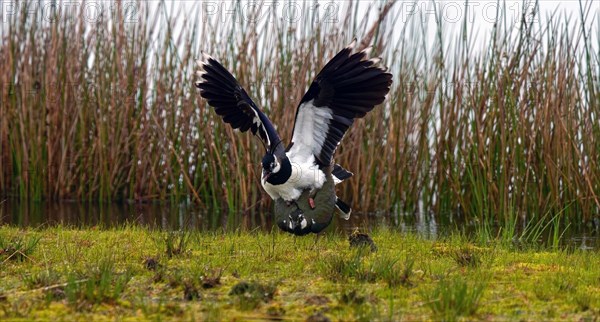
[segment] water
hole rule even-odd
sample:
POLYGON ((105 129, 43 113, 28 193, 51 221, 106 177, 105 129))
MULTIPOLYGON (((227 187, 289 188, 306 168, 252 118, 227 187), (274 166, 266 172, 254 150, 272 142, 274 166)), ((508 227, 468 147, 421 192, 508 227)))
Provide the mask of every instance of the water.
MULTIPOLYGON (((35 228, 59 225, 80 228, 101 227, 106 228, 117 227, 127 224, 136 224, 155 229, 169 230, 185 228, 206 231, 245 229, 249 230, 258 228, 266 230, 275 229, 270 214, 240 215, 202 209, 192 204, 168 205, 155 203, 139 204, 109 204, 65 202, 22 203, 17 201, 3 200, 0 204, 0 223, 20 227, 31 227, 35 228)), ((349 233, 358 228, 363 231, 380 226, 385 226, 402 233, 412 232, 429 239, 437 239, 458 231, 467 235, 473 234, 478 230, 478 225, 460 218, 434 216, 429 212, 409 214, 361 214, 353 213, 350 220, 346 221, 335 215, 330 229, 349 233)), ((577 225, 571 224, 568 229, 561 228, 562 237, 560 245, 587 250, 600 250, 600 219, 590 223, 577 225)), ((548 233, 541 237, 540 243, 547 242, 551 237, 548 233)), ((498 228, 492 230, 492 235, 498 234, 498 228)))

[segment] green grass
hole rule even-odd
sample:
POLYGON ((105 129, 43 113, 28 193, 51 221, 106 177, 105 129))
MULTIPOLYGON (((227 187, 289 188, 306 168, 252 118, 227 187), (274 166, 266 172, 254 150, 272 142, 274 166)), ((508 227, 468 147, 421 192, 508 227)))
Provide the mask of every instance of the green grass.
POLYGON ((8 239, 4 236, 0 236, 0 254, 8 260, 13 260, 22 261, 26 259, 32 252, 39 242, 39 237, 35 236, 30 236, 26 237, 20 236, 15 236, 8 239))
POLYGON ((11 260, 8 253, 0 253, 0 319, 113 319, 183 320, 282 319, 302 320, 311 316, 342 320, 470 320, 477 319, 542 320, 555 319, 578 320, 592 319, 600 313, 600 254, 596 251, 535 246, 515 248, 497 239, 480 244, 477 238, 468 239, 457 235, 434 241, 381 229, 370 234, 379 249, 373 253, 364 248, 350 248, 346 234, 332 232, 316 241, 312 238, 298 238, 275 231, 212 233, 189 232, 181 253, 171 256, 167 254, 168 242, 164 233, 137 226, 125 226, 109 230, 80 230, 63 227, 36 229, 21 229, 4 226, 0 229, 2 240, 13 240, 18 236, 26 240, 39 240, 22 260, 11 260))
POLYGON ((448 321, 453 321, 462 316, 471 316, 475 314, 479 306, 482 295, 487 286, 478 279, 476 279, 472 282, 468 282, 465 277, 451 277, 453 278, 440 280, 432 290, 427 291, 423 291, 423 299, 436 317, 448 321))

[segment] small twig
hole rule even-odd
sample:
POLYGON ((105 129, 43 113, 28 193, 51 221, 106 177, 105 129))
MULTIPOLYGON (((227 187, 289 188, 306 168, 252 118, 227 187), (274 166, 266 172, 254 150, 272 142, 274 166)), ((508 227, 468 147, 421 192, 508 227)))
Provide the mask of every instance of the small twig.
MULTIPOLYGON (((61 283, 34 289, 25 291, 15 291, 11 293, 4 293, 0 295, 6 296, 10 296, 21 295, 35 292, 40 291, 46 291, 66 286, 70 283, 68 282, 64 283, 61 283)), ((86 282, 90 279, 87 279, 89 278, 83 279, 72 282, 72 283, 79 284, 85 282, 86 282)))
POLYGON ((34 260, 19 250, 16 250, 1 263, 3 265, 14 256, 18 254, 22 255, 23 256, 33 262, 35 262, 34 260))
POLYGON ((433 299, 435 300, 425 301, 419 302, 415 304, 415 305, 420 307, 431 304, 437 302, 441 301, 439 300, 441 299, 433 299))

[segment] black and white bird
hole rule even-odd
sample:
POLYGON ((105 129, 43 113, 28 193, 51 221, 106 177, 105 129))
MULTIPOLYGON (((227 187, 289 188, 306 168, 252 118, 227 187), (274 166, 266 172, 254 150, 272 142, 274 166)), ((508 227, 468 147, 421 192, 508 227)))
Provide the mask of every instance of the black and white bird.
MULTIPOLYGON (((293 132, 290 144, 285 148, 277 132, 267 116, 256 105, 234 77, 215 59, 204 53, 202 59, 197 61, 199 69, 197 73, 199 79, 194 83, 200 90, 200 94, 224 121, 242 132, 250 131, 263 142, 266 152, 262 160, 262 175, 261 184, 273 200, 281 198, 287 202, 295 202, 305 189, 320 189, 326 179, 323 169, 333 165, 332 173, 336 184, 352 176, 352 173, 333 163, 334 154, 347 129, 351 126, 356 118, 362 118, 377 105, 383 102, 392 82, 392 75, 380 64, 381 58, 369 58, 370 48, 353 54, 356 38, 351 44, 342 50, 327 63, 316 77, 298 105, 293 132)), ((348 220, 351 210, 350 206, 338 198, 335 205, 342 213, 342 217, 348 220)))

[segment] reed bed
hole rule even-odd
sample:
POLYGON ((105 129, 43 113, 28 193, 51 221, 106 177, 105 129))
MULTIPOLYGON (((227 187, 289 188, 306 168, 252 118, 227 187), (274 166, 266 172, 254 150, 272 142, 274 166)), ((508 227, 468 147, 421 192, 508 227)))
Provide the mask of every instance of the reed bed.
POLYGON ((417 15, 402 20, 394 2, 369 6, 371 15, 359 13, 360 2, 350 2, 339 8, 337 23, 326 23, 331 12, 304 2, 296 3, 303 14, 293 23, 275 14, 265 24, 259 10, 243 10, 239 2, 225 3, 232 10, 226 18, 206 15, 212 8, 197 6, 188 11, 178 10, 166 2, 155 3, 117 1, 98 11, 102 14, 90 19, 89 5, 68 12, 62 4, 55 11, 36 9, 40 2, 27 0, 2 13, 3 25, 0 49, 0 196, 25 200, 70 200, 113 202, 133 201, 195 202, 217 213, 228 213, 241 218, 257 213, 263 220, 270 211, 270 201, 259 182, 262 147, 250 134, 240 134, 226 126, 199 95, 193 85, 195 60, 203 49, 221 61, 236 77, 277 126, 282 137, 290 138, 296 105, 321 66, 356 35, 362 48, 372 44, 394 75, 392 90, 383 105, 351 127, 337 152, 336 160, 356 174, 337 189, 360 212, 407 213, 429 210, 442 217, 461 216, 471 219, 500 220, 568 218, 575 221, 597 218, 600 208, 600 98, 598 33, 598 12, 591 2, 582 2, 579 17, 559 15, 535 24, 527 15, 541 16, 538 11, 524 12, 522 22, 507 23, 500 8, 494 28, 480 51, 473 48, 478 33, 466 20, 455 37, 448 37, 441 12, 433 25, 417 15), (436 31, 435 46, 427 45, 428 30, 436 31))

